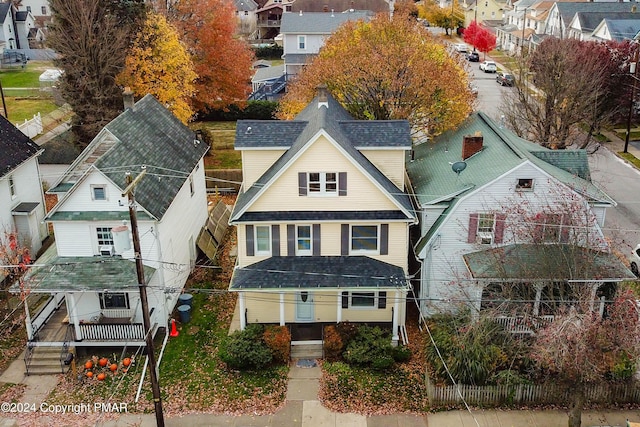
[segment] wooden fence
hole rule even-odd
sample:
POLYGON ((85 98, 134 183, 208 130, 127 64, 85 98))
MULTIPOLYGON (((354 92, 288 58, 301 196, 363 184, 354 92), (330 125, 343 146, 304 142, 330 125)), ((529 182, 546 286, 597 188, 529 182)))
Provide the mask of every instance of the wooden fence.
MULTIPOLYGON (((451 386, 435 386, 427 380, 427 390, 431 407, 446 406, 462 403, 462 397, 470 405, 484 407, 489 407, 511 405, 556 404, 569 403, 572 399, 572 392, 561 385, 550 383, 531 385, 520 384, 514 385, 480 386, 465 385, 451 386)), ((640 403, 640 388, 633 384, 598 384, 585 387, 585 395, 588 402, 602 404, 640 403)))
POLYGON ((242 183, 242 169, 205 169, 207 193, 214 193, 219 192, 224 193, 237 193, 242 183))

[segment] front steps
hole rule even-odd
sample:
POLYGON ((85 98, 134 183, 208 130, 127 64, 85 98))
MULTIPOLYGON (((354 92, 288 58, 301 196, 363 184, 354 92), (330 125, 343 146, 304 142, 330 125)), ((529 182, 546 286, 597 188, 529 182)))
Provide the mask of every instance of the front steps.
POLYGON ((299 359, 319 359, 323 358, 323 346, 322 341, 293 341, 291 347, 291 356, 290 356, 292 360, 299 359))
POLYGON ((63 364, 61 360, 62 347, 35 347, 28 367, 25 373, 28 375, 53 375, 68 372, 69 367, 63 364))

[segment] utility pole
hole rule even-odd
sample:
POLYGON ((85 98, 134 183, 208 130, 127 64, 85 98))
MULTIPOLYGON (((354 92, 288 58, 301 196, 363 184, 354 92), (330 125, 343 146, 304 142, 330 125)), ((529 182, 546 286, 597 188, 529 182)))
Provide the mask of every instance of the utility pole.
POLYGON ((146 170, 143 170, 134 180, 129 172, 126 173, 126 181, 127 187, 123 191, 122 196, 128 196, 129 212, 132 231, 134 253, 141 305, 143 317, 143 322, 151 382, 156 419, 156 423, 158 427, 164 427, 164 421, 160 389, 157 373, 153 339, 151 331, 150 318, 143 264, 142 260, 139 235, 137 221, 134 191, 135 187, 145 175, 146 170))
POLYGON ((635 93, 636 91, 637 73, 638 53, 638 49, 637 47, 634 53, 634 57, 633 62, 630 63, 629 74, 633 81, 632 86, 631 94, 629 102, 629 108, 627 120, 627 123, 623 153, 627 153, 630 137, 630 131, 632 118, 633 114, 635 93))

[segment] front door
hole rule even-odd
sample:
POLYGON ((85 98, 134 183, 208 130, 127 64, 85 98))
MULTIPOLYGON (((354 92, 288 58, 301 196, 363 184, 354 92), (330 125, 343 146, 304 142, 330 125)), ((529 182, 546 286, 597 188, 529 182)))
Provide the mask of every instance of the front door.
POLYGON ((314 319, 314 315, 313 294, 306 291, 301 291, 296 293, 296 322, 312 322, 314 319))

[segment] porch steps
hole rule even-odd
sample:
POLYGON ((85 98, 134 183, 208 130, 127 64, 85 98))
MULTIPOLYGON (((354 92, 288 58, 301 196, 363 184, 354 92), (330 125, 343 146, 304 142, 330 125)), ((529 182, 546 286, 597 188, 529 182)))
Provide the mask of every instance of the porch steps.
POLYGON ((61 361, 61 357, 62 347, 35 347, 26 374, 29 375, 53 375, 67 372, 70 366, 65 366, 61 361))
POLYGON ((323 358, 323 344, 315 342, 309 343, 299 342, 301 343, 292 343, 291 350, 291 360, 300 359, 319 359, 323 358))

